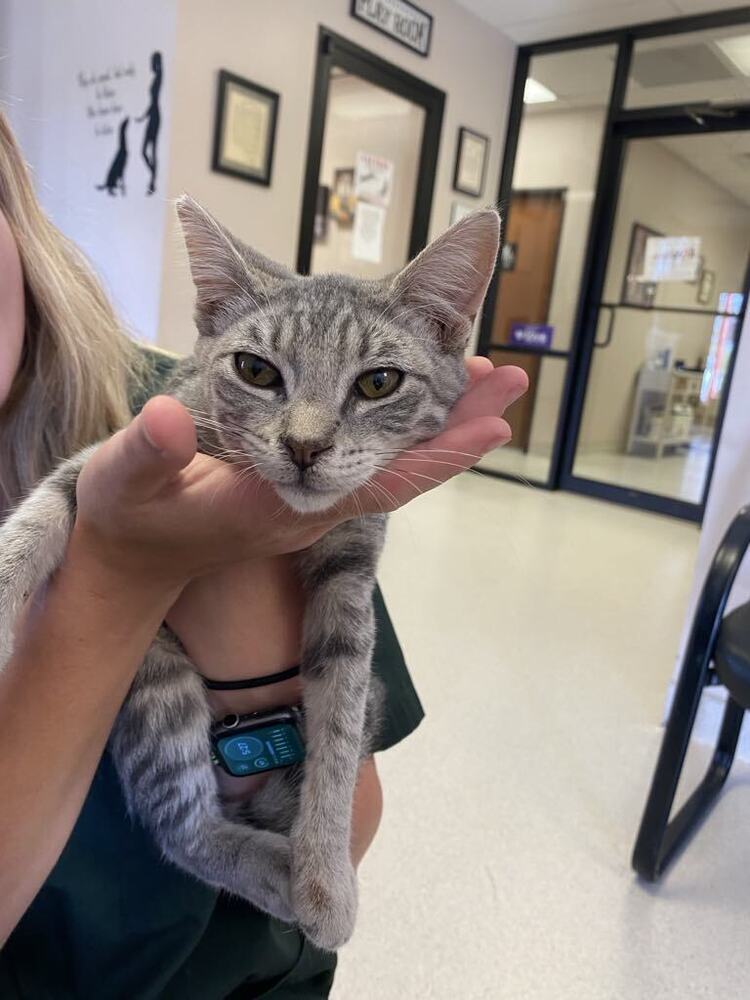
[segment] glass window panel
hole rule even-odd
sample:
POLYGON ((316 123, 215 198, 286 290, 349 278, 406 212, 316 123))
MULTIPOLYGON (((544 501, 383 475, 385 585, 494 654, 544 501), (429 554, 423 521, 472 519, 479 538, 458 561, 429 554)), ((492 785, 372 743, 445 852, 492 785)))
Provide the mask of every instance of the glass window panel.
POLYGON ((657 106, 716 103, 742 103, 750 101, 750 24, 710 29, 696 32, 638 40, 634 47, 624 107, 632 109, 657 106))
POLYGON ((535 56, 531 58, 505 233, 506 244, 492 324, 490 358, 497 364, 518 364, 529 373, 530 392, 507 413, 515 436, 512 443, 486 459, 481 466, 543 482, 548 480, 567 360, 539 353, 539 345, 566 352, 570 347, 595 191, 600 154, 616 56, 614 45, 535 56), (518 349, 519 326, 534 324, 549 328, 530 350, 518 349))
POLYGON ((601 309, 594 356, 587 384, 583 415, 573 472, 577 476, 700 504, 709 468, 713 436, 727 369, 736 341, 750 247, 750 176, 727 155, 731 145, 749 146, 747 133, 727 133, 631 140, 626 147, 621 187, 607 268, 604 300, 613 307, 601 309))

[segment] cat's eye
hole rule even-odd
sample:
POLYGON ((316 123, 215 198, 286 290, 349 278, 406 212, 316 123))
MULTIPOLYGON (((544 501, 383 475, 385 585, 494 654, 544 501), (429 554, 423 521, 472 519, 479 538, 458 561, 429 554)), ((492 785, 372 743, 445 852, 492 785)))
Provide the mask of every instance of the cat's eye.
POLYGON ((240 352, 235 354, 234 360, 236 369, 241 378, 250 385, 261 388, 274 388, 282 384, 282 378, 278 369, 260 357, 250 353, 240 352))
POLYGON ((368 399, 380 399, 389 396, 400 385, 404 374, 396 369, 383 368, 369 371, 364 373, 357 378, 356 383, 357 389, 361 395, 368 399))

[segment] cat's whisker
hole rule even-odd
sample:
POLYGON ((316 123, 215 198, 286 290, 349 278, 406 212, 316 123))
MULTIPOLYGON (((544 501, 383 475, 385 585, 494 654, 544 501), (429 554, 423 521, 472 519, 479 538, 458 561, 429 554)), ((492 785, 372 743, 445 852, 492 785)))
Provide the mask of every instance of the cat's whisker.
POLYGON ((419 494, 422 491, 413 482, 404 475, 390 467, 375 466, 376 470, 382 473, 385 473, 393 475, 407 483, 411 488, 415 489, 415 496, 419 494))

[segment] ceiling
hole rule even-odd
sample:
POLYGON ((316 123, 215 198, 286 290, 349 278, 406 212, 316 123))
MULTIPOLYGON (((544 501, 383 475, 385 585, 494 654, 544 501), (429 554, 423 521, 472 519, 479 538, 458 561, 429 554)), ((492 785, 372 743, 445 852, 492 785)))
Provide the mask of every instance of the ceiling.
POLYGON ((727 0, 457 0, 460 4, 488 23, 498 28, 519 44, 541 41, 637 24, 645 22, 724 10, 741 5, 727 0))

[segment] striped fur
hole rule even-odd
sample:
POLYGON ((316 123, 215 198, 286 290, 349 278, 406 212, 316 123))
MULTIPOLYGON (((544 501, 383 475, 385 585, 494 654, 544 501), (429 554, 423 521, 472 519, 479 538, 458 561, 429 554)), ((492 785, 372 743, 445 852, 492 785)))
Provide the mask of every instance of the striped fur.
MULTIPOLYGON (((368 481, 392 454, 437 432, 464 385, 463 348, 492 271, 498 240, 498 219, 492 211, 479 212, 457 224, 394 279, 366 283, 335 274, 302 279, 245 247, 191 200, 178 204, 197 290, 196 320, 200 335, 194 354, 180 365, 168 391, 187 405, 195 417, 201 451, 231 459, 272 483, 282 499, 299 512, 328 508, 368 481), (253 388, 240 380, 233 359, 239 351, 258 354, 277 367, 284 379, 283 392, 253 388), (405 373, 397 392, 383 400, 364 400, 353 391, 358 374, 377 367, 394 367, 405 373), (328 444, 324 457, 301 473, 282 444, 290 433, 297 440, 328 444)), ((304 767, 276 773, 260 793, 232 811, 222 805, 209 752, 210 714, 202 683, 179 641, 165 626, 154 640, 118 716, 109 743, 130 812, 150 831, 166 859, 207 884, 237 895, 282 920, 297 923, 317 946, 336 950, 353 932, 358 890, 350 856, 352 802, 359 762, 372 746, 379 712, 379 688, 369 673, 375 634, 372 605, 376 566, 384 540, 385 517, 369 516, 342 524, 297 558, 307 597, 301 657, 307 759, 304 767)), ((74 521, 76 479, 90 452, 84 452, 58 467, 8 518, 0 532, 0 665, 12 654, 13 628, 25 601, 60 565, 74 521)))

